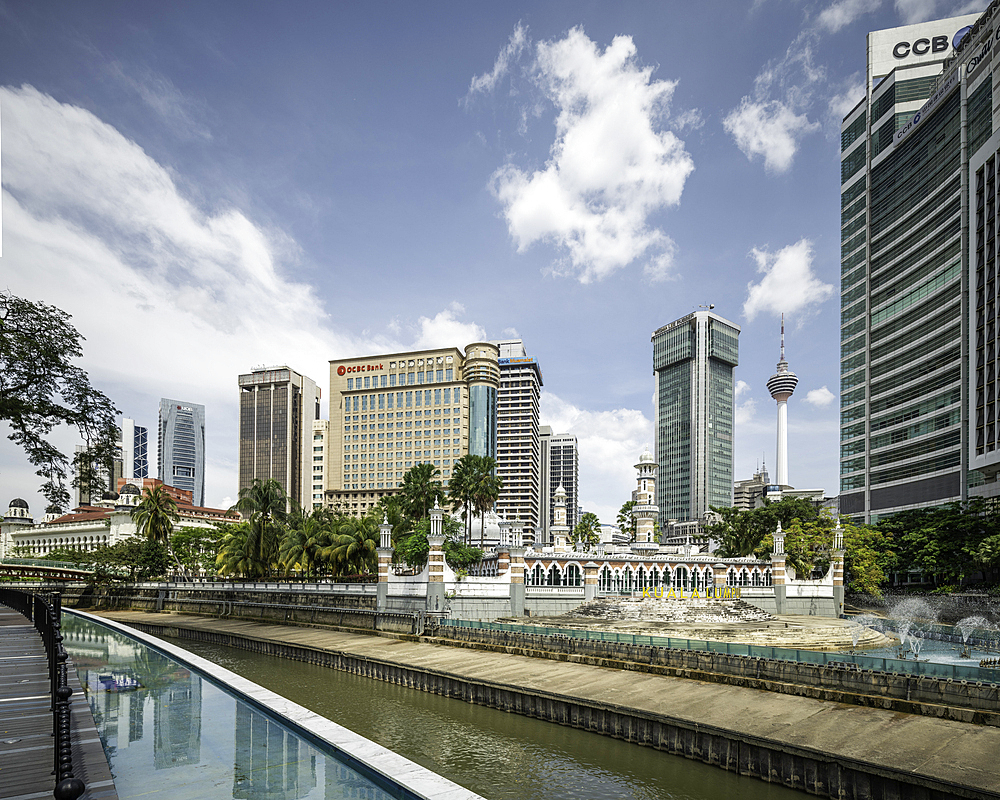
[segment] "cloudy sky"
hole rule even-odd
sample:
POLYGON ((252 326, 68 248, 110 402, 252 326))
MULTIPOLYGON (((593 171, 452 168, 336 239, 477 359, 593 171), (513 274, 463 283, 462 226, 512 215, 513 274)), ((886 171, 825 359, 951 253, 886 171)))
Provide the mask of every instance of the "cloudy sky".
MULTIPOLYGON (((981 10, 986 0, 780 0, 675 2, 331 3, 0 2, 0 118, 3 234, 0 289, 64 308, 86 339, 83 365, 124 414, 155 429, 158 399, 165 396, 207 406, 207 505, 226 506, 236 497, 237 375, 255 365, 286 363, 328 388, 328 359, 520 335, 543 369, 542 423, 580 437, 582 504, 609 523, 634 486, 634 462, 653 437, 650 335, 655 329, 706 304, 741 326, 735 478, 748 478, 762 460, 773 467, 775 410, 765 386, 778 358, 779 315, 787 315, 787 358, 801 381, 789 405, 789 477, 796 487, 838 490, 839 119, 862 97, 866 31, 981 10)), ((22 495, 39 514, 38 479, 11 442, 0 443, 0 504, 22 495)))

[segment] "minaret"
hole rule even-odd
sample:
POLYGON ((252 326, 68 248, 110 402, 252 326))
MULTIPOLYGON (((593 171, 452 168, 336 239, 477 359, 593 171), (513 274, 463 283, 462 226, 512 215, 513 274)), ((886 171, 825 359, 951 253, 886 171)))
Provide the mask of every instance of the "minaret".
POLYGON ((641 553, 658 550, 654 532, 659 515, 659 509, 655 502, 656 492, 655 488, 658 465, 646 447, 635 467, 637 471, 637 490, 631 495, 635 503, 632 509, 632 515, 636 523, 636 537, 631 550, 641 553))
POLYGON ((788 363, 785 359, 784 342, 784 322, 782 313, 781 324, 781 335, 780 358, 777 364, 777 372, 767 381, 767 388, 777 403, 777 437, 776 470, 775 482, 779 485, 788 486, 787 459, 787 400, 793 393, 798 381, 797 376, 789 370, 788 363))

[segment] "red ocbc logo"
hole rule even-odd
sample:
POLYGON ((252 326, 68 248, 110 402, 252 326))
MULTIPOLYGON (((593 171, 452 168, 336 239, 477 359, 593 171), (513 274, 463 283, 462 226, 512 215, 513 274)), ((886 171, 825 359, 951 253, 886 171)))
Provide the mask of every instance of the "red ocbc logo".
POLYGON ((346 367, 342 365, 338 367, 337 374, 340 376, 350 373, 355 373, 376 371, 384 369, 384 365, 380 363, 379 364, 357 365, 346 367))

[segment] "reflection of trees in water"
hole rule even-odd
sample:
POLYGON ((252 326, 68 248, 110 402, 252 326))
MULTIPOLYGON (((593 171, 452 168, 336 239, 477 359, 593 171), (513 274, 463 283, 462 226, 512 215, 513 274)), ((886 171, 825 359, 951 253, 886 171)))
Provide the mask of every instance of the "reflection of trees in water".
POLYGON ((189 670, 179 666, 164 655, 154 650, 147 648, 143 648, 136 655, 132 661, 131 668, 147 693, 155 699, 160 697, 175 681, 189 678, 191 674, 189 670))

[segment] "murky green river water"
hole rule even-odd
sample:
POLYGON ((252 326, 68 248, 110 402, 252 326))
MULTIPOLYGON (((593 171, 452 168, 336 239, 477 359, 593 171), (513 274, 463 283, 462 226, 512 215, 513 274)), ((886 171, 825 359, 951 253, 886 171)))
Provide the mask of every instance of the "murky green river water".
POLYGON ((169 640, 327 717, 492 800, 511 797, 520 800, 573 798, 628 799, 676 798, 687 800, 803 800, 808 795, 735 775, 721 769, 607 737, 507 713, 313 665, 245 652, 237 649, 182 640, 169 640))

